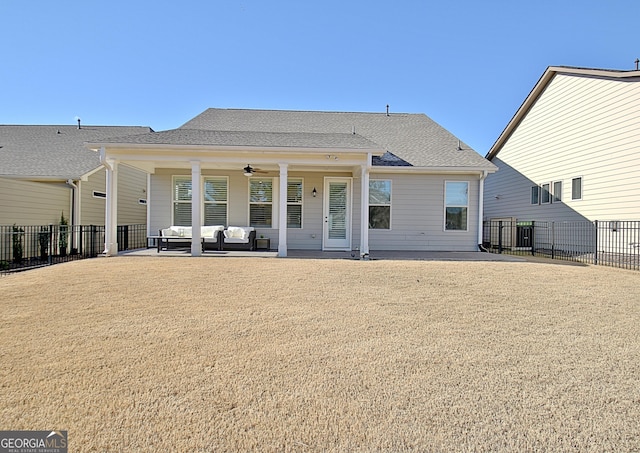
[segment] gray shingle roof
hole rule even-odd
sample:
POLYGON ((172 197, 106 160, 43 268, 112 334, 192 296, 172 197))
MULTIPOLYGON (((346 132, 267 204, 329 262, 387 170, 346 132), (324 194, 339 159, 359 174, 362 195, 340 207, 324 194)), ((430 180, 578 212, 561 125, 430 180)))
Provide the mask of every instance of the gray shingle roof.
POLYGON ((350 149, 367 149, 382 150, 380 146, 359 135, 350 133, 319 133, 297 132, 266 132, 205 130, 182 128, 173 130, 123 137, 117 137, 101 140, 100 143, 125 144, 172 145, 183 146, 219 146, 230 147, 239 146, 248 147, 303 148, 350 149))
POLYGON ((0 176, 63 179, 71 178, 76 179, 100 166, 100 162, 97 153, 84 147, 84 143, 88 141, 96 141, 103 140, 109 137, 145 133, 152 130, 148 127, 124 126, 84 126, 80 129, 75 126, 33 125, 0 125, 0 176))
POLYGON ((458 149, 458 138, 423 114, 389 113, 371 113, 259 110, 229 109, 208 109, 183 125, 181 129, 291 133, 291 132, 352 134, 353 132, 377 144, 390 153, 374 160, 375 165, 409 165, 423 167, 471 167, 492 170, 496 167, 464 143, 460 142, 462 150, 458 149))

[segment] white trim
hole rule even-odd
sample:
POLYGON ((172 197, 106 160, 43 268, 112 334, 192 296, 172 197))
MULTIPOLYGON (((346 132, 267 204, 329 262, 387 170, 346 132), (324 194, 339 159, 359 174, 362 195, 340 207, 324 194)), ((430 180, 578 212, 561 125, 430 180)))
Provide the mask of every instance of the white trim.
POLYGON ((353 210, 353 177, 347 177, 325 176, 323 184, 323 206, 322 217, 323 221, 322 246, 322 250, 331 251, 350 251, 352 246, 353 210), (347 203, 346 213, 347 219, 346 237, 345 240, 346 245, 343 247, 335 247, 327 246, 328 226, 328 208, 330 193, 327 189, 329 182, 346 182, 348 186, 347 203))
POLYGON ((191 161, 192 170, 191 175, 192 186, 191 188, 192 192, 191 201, 192 205, 191 214, 192 235, 191 244, 191 256, 197 257, 202 255, 201 232, 202 219, 203 199, 203 185, 200 162, 198 161, 191 161), (194 210, 194 204, 198 207, 194 210))
POLYGON ((288 177, 288 164, 284 163, 280 163, 279 166, 280 171, 279 176, 279 195, 280 199, 278 204, 279 208, 279 215, 278 230, 279 234, 278 251, 278 257, 287 257, 287 199, 288 177))

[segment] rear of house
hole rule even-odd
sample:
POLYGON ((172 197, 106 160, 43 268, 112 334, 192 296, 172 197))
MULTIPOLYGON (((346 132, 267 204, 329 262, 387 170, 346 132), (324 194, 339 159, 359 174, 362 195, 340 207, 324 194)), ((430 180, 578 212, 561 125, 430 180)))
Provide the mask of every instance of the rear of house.
MULTIPOLYGON (((87 145, 101 153, 109 171, 116 172, 122 164, 149 172, 149 235, 171 225, 195 225, 250 226, 284 257, 288 249, 329 250, 353 250, 365 254, 372 250, 430 250, 477 251, 481 232, 482 192, 485 178, 495 167, 450 133, 423 114, 370 113, 208 109, 176 130, 104 140, 87 145)), ((192 246, 192 254, 199 254, 198 244, 192 246)), ((113 253, 118 246, 111 243, 113 253)))

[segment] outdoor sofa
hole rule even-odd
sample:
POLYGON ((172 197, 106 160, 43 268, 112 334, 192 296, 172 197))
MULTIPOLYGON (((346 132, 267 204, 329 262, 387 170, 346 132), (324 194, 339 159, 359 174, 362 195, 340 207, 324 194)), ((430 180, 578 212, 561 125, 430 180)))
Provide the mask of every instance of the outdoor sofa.
MULTIPOLYGON (((159 253, 162 249, 169 250, 181 248, 191 248, 192 226, 169 226, 171 227, 159 230, 159 237, 157 243, 159 253)), ((201 226, 201 232, 202 250, 220 250, 224 227, 220 225, 212 226, 201 226)))

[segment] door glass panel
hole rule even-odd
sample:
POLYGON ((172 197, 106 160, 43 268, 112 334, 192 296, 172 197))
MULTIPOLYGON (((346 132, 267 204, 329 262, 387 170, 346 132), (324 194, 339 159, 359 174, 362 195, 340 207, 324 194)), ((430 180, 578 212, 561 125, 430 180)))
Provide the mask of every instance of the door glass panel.
POLYGON ((329 188, 328 237, 330 239, 346 239, 347 235, 347 183, 339 183, 330 183, 329 188))

